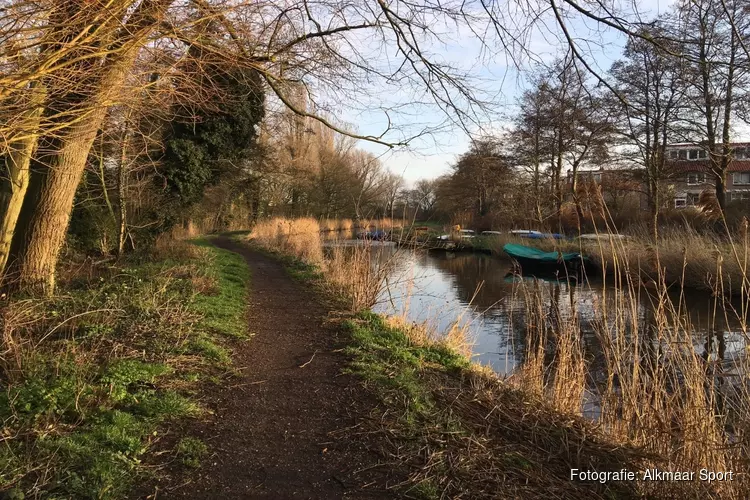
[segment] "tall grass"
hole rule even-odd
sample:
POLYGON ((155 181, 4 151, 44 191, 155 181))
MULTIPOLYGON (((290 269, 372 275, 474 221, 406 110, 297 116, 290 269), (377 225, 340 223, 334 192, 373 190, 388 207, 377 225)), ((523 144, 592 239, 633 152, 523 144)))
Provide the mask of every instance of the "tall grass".
POLYGON ((335 219, 322 219, 320 222, 321 231, 330 232, 337 231, 339 227, 339 221, 335 219))
MULTIPOLYGON (((683 248, 681 259, 676 261, 674 245, 707 240, 695 235, 669 236, 647 256, 639 256, 636 264, 630 261, 634 253, 621 242, 600 244, 600 255, 606 255, 618 287, 603 289, 601 302, 593 306, 597 313, 593 326, 604 360, 585 360, 581 328, 576 314, 564 315, 552 310, 536 285, 521 282, 519 291, 525 299, 526 341, 525 361, 513 379, 519 387, 543 395, 563 412, 581 414, 585 404, 597 406, 596 419, 602 429, 612 440, 637 446, 652 454, 655 463, 668 463, 672 470, 748 471, 750 449, 746 430, 750 421, 750 388, 746 382, 750 369, 744 350, 733 360, 715 359, 715 353, 701 350, 700 343, 712 348, 724 331, 711 332, 708 339, 699 338, 689 320, 682 293, 673 301, 667 291, 672 280, 687 286, 690 265, 683 248), (652 266, 648 291, 641 286, 639 274, 643 269, 643 260, 652 266), (592 361, 603 361, 603 370, 590 367, 592 361), (645 301, 650 312, 645 318, 642 307, 645 301)), ((727 262, 717 252, 712 263, 707 258, 699 263, 706 273, 713 277, 714 325, 719 326, 723 315, 736 315, 747 340, 747 311, 733 311, 722 285, 727 262)), ((750 490, 743 480, 712 484, 722 498, 747 498, 750 490)), ((746 261, 747 249, 735 246, 723 251, 736 256, 734 273, 746 261)), ((747 287, 740 284, 741 304, 748 304, 747 287)), ((655 482, 652 493, 663 494, 655 482)), ((706 251, 693 246, 693 251, 706 251)))
MULTIPOLYGON (((383 247, 366 240, 359 241, 354 244, 343 245, 333 240, 328 252, 324 252, 323 242, 320 236, 321 226, 316 220, 308 218, 294 219, 273 218, 258 223, 249 237, 254 242, 268 249, 289 255, 320 268, 324 275, 328 284, 333 287, 338 294, 348 300, 352 311, 357 311, 371 307, 375 302, 385 279, 389 274, 391 260, 380 258, 379 253, 383 251, 383 247)), ((338 222, 337 228, 342 229, 351 228, 351 219, 338 222)), ((333 223, 325 223, 324 227, 332 227, 333 223)))
POLYGON ((312 218, 305 218, 289 219, 277 217, 257 222, 249 237, 266 248, 277 250, 296 257, 304 261, 316 264, 323 263, 322 241, 320 235, 321 227, 317 220, 312 218))
POLYGON ((365 241, 360 244, 349 246, 333 246, 324 263, 323 270, 328 281, 341 295, 349 300, 351 311, 356 312, 371 307, 376 301, 384 281, 390 271, 389 261, 378 258, 376 254, 383 251, 383 247, 374 247, 371 242, 365 241))

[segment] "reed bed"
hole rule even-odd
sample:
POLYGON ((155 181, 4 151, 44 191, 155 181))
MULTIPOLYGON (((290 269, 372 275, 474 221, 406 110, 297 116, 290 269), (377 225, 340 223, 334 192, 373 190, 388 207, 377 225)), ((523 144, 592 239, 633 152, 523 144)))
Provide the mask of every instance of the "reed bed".
POLYGON ((371 307, 376 301, 385 280, 390 273, 392 260, 386 259, 381 259, 377 254, 383 251, 383 247, 373 246, 371 242, 365 241, 360 244, 349 246, 333 246, 323 265, 323 271, 327 281, 335 288, 338 293, 349 301, 351 311, 356 312, 371 307))
POLYGON ((320 222, 321 231, 328 232, 333 232, 339 230, 339 221, 335 219, 322 219, 320 222))
POLYGON ((663 278, 668 285, 693 289, 713 291, 718 287, 722 293, 733 295, 746 294, 750 289, 750 241, 746 220, 738 233, 727 237, 709 233, 703 234, 688 228, 671 228, 663 229, 657 242, 644 230, 636 230, 625 239, 608 238, 609 231, 602 231, 599 240, 556 240, 552 238, 544 238, 536 240, 524 239, 508 234, 486 237, 486 245, 496 254, 501 255, 504 244, 511 243, 534 246, 546 251, 579 252, 586 256, 605 274, 611 276, 614 272, 627 273, 630 278, 652 283, 663 278))
MULTIPOLYGON (((363 218, 356 221, 349 218, 339 219, 323 218, 318 221, 320 232, 334 232, 339 231, 344 232, 356 229, 365 230, 370 229, 389 230, 397 226, 391 218, 363 218)), ((275 218, 286 220, 300 220, 298 219, 293 219, 275 218)), ((259 223, 264 225, 264 222, 259 223)))
MULTIPOLYGON (((544 397, 564 413, 581 414, 585 405, 594 402, 596 423, 609 439, 640 448, 655 458, 651 464, 668 463, 671 470, 695 471, 697 480, 699 470, 735 472, 734 480, 712 484, 713 492, 723 498, 748 498, 750 490, 744 476, 748 471, 750 451, 747 431, 750 420, 750 388, 746 383, 750 367, 743 350, 727 365, 712 338, 725 332, 721 330, 711 334, 712 339, 698 338, 689 321, 682 298, 671 301, 665 272, 657 276, 652 289, 644 290, 628 271, 613 273, 622 280, 617 288, 606 290, 603 300, 594 307, 599 313, 592 324, 603 355, 604 378, 594 376, 585 355, 580 324, 576 314, 563 315, 545 301, 537 284, 520 283, 518 292, 525 298, 526 343, 525 362, 511 379, 519 388, 544 397), (645 320, 639 307, 646 300, 653 313, 645 320)), ((718 283, 713 296, 718 325, 721 314, 732 314, 718 283)), ((659 484, 644 484, 643 494, 663 495, 659 484)), ((746 315, 739 313, 740 327, 747 340, 746 315)), ((623 260, 613 259, 613 266, 631 267, 623 253, 623 260)), ((714 262, 715 272, 720 273, 720 264, 714 262)), ((748 303, 746 294, 741 303, 748 303)))
MULTIPOLYGON (((295 219, 273 218, 258 223, 250 235, 250 239, 269 250, 278 251, 320 268, 328 283, 338 295, 346 298, 350 303, 350 309, 355 312, 372 306, 375 302, 385 279, 390 273, 392 259, 379 257, 384 247, 374 245, 370 240, 362 240, 352 245, 342 245, 333 240, 328 252, 324 252, 323 241, 320 236, 321 226, 315 219, 307 218, 295 219)), ((351 228, 352 220, 346 219, 335 224, 339 228, 351 228)), ((331 227, 333 223, 324 223, 324 227, 331 227)))
POLYGON ((258 221, 249 237, 264 247, 294 256, 306 262, 317 264, 323 263, 322 241, 320 236, 321 228, 317 220, 312 218, 287 219, 279 217, 258 221))

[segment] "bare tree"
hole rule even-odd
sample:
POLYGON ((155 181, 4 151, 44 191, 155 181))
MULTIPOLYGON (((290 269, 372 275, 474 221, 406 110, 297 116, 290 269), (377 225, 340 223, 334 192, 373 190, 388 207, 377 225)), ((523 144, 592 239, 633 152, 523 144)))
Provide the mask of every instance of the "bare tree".
POLYGON ((726 177, 732 153, 730 145, 733 120, 740 92, 747 83, 748 69, 748 58, 743 49, 743 39, 748 38, 750 25, 743 13, 742 4, 734 1, 699 0, 681 3, 679 12, 682 18, 676 32, 683 36, 682 47, 692 76, 689 80, 693 83, 691 95, 695 113, 700 118, 694 122, 704 141, 715 183, 716 199, 722 211, 726 208, 726 177))
MULTIPOLYGON (((624 125, 619 128, 625 139, 625 157, 641 167, 643 171, 650 213, 651 229, 654 240, 658 239, 658 216, 662 201, 662 185, 670 177, 669 164, 666 154, 666 146, 683 138, 687 132, 683 118, 687 89, 684 61, 666 51, 662 46, 669 47, 675 44, 664 40, 656 45, 639 38, 632 38, 627 44, 623 59, 615 63, 610 71, 615 89, 626 100, 627 105, 613 97, 613 104, 618 109, 624 125)), ((644 37, 655 39, 666 36, 666 30, 660 23, 656 22, 643 29, 644 37)))
MULTIPOLYGON (((29 185, 14 232, 10 252, 21 288, 51 292, 55 282, 55 269, 71 212, 74 195, 94 141, 111 106, 124 101, 124 84, 143 53, 162 52, 162 59, 175 61, 166 78, 177 78, 179 69, 188 66, 179 61, 199 55, 216 63, 257 71, 276 100, 298 116, 351 136, 389 145, 407 142, 410 134, 396 131, 390 112, 386 130, 376 135, 360 135, 328 118, 325 112, 328 103, 359 102, 358 96, 367 95, 366 83, 377 79, 387 85, 418 85, 431 103, 466 128, 477 120, 472 111, 481 105, 466 75, 445 64, 433 61, 424 47, 432 37, 441 35, 432 28, 436 18, 464 24, 471 17, 457 5, 443 6, 377 2, 295 1, 282 4, 272 1, 228 3, 199 0, 178 4, 170 0, 131 0, 114 5, 85 2, 17 3, 3 12, 12 14, 0 24, 0 60, 9 60, 0 73, 0 101, 11 104, 2 129, 2 150, 34 151, 29 185), (359 43, 364 35, 384 46, 393 47, 396 58, 393 68, 384 70, 359 43), (38 105, 32 97, 37 91, 44 95, 38 128, 33 122, 38 105), (301 94, 314 105, 304 106, 297 97, 301 94), (399 138, 387 136, 395 130, 399 138)), ((25 171, 16 160, 14 170, 25 171)), ((422 128, 417 135, 434 130, 422 128)))

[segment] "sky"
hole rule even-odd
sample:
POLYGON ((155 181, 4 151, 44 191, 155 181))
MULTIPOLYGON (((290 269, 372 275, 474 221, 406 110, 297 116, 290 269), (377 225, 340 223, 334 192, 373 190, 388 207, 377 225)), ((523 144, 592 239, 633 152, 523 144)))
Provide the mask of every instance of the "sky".
MULTIPOLYGON (((493 54, 488 54, 477 37, 467 29, 451 30, 446 26, 440 43, 426 44, 433 57, 470 74, 487 95, 491 95, 491 116, 485 116, 482 124, 484 132, 496 132, 508 128, 516 100, 528 85, 528 71, 535 63, 552 61, 557 55, 562 55, 567 47, 550 12, 526 38, 525 45, 536 61, 525 59, 520 70, 508 60, 502 49, 493 54)), ((424 178, 435 178, 447 172, 460 154, 469 149, 470 136, 459 126, 450 126, 424 137, 412 141, 408 147, 392 149, 361 140, 359 147, 380 156, 381 161, 389 170, 404 177, 408 185, 413 185, 416 180, 424 178)), ((604 30, 593 21, 570 16, 566 21, 579 48, 596 71, 604 73, 621 54, 625 40, 624 36, 610 29, 604 30)), ((382 113, 365 110, 344 113, 344 120, 355 125, 359 133, 378 135, 388 124, 382 113)), ((375 87, 369 89, 371 99, 380 100, 384 106, 414 100, 414 88, 375 87)), ((667 10, 674 0, 635 0, 637 4, 622 0, 624 9, 632 13, 637 10, 643 19, 648 20, 667 10)), ((442 122, 446 116, 433 106, 410 108, 411 115, 400 117, 405 127, 442 122)))

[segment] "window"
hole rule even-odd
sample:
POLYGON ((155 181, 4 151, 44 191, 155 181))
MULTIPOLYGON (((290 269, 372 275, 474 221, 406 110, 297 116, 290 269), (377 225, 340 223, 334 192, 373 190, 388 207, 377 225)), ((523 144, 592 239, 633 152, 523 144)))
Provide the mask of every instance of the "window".
POLYGON ((699 159, 706 159, 707 157, 707 152, 704 150, 699 150, 699 151, 698 155, 699 159))
POLYGON ((677 150, 671 150, 669 153, 669 158, 673 160, 674 160, 678 159, 679 153, 677 150))
POLYGON ((679 153, 679 159, 683 160, 687 159, 687 150, 680 150, 679 153))
POLYGON ((705 173, 700 172, 687 173, 687 185, 696 185, 705 183, 705 173))
POLYGON ((684 208, 686 205, 686 198, 675 198, 675 208, 684 208))
POLYGON ((688 193, 686 199, 686 205, 689 206, 694 206, 699 205, 700 195, 699 193, 688 193))
POLYGON ((742 147, 743 148, 736 148, 734 151, 734 158, 739 160, 740 159, 745 159, 746 157, 746 148, 742 147))
POLYGON ((737 172, 733 174, 733 185, 745 185, 750 184, 750 172, 737 172))
POLYGON ((728 193, 729 197, 730 202, 743 201, 750 201, 750 191, 734 191, 736 192, 732 192, 728 193))
POLYGON ((691 149, 690 151, 689 149, 688 158, 691 160, 698 160, 699 150, 695 149, 691 149))

